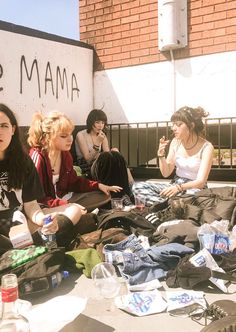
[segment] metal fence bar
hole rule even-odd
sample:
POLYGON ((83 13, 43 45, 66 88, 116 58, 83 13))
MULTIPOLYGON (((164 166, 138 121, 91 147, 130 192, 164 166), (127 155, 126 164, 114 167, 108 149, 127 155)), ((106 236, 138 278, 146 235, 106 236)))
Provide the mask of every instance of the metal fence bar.
MULTIPOLYGON (((160 137, 164 135, 169 139, 171 139, 170 131, 171 127, 170 121, 160 121, 158 122, 132 123, 112 124, 109 125, 109 135, 111 147, 115 136, 114 137, 115 130, 118 140, 118 146, 120 151, 125 151, 127 155, 127 162, 130 167, 158 168, 158 162, 155 162, 156 158, 156 152, 158 148, 160 137), (127 132, 127 140, 121 140, 122 133, 127 132)), ((236 140, 234 139, 236 130, 236 117, 230 117, 228 118, 210 118, 205 120, 206 134, 206 138, 214 144, 215 151, 214 162, 212 168, 219 169, 235 169, 236 167, 235 153, 236 155, 236 140)))

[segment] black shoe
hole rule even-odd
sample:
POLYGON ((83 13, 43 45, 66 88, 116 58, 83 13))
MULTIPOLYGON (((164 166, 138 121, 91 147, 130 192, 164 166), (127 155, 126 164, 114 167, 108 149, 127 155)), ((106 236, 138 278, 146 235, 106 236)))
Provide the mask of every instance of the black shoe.
POLYGON ((201 332, 236 332, 236 316, 229 316, 215 321, 211 323, 200 331, 201 332))

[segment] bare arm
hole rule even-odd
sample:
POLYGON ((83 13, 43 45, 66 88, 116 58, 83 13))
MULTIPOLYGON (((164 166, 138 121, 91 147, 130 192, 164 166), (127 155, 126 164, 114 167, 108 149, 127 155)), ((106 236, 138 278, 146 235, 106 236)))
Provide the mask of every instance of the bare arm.
MULTIPOLYGON (((44 219, 47 215, 43 213, 43 212, 38 203, 35 199, 34 201, 26 202, 24 204, 24 210, 26 215, 30 222, 32 222, 34 224, 34 231, 35 230, 40 227, 42 227, 46 228, 49 233, 51 232, 54 233, 58 230, 57 220, 56 215, 58 214, 54 213, 50 214, 52 221, 50 224, 44 226, 44 219), (35 227, 35 226, 39 226, 37 227, 35 227)), ((32 229, 32 227, 29 228, 32 229)))
POLYGON ((159 147, 157 153, 157 155, 159 159, 159 164, 160 170, 164 178, 170 176, 174 169, 175 165, 175 152, 174 147, 176 143, 173 139, 170 145, 169 152, 167 158, 165 158, 165 149, 169 143, 169 140, 165 140, 165 139, 164 135, 160 140, 159 147))
POLYGON ((109 152, 110 150, 107 137, 105 135, 102 145, 102 150, 105 152, 109 152))

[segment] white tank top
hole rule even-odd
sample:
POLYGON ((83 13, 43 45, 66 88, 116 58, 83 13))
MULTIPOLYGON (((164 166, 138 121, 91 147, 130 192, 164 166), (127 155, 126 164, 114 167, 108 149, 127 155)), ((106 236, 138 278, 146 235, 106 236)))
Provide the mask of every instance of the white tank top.
MULTIPOLYGON (((58 182, 59 178, 59 174, 55 174, 54 176, 53 174, 53 183, 55 190, 55 194, 56 192, 56 183, 58 182)), ((73 193, 74 192, 68 192, 67 194, 62 197, 62 199, 68 200, 72 197, 73 193)), ((59 198, 57 195, 55 196, 58 198, 59 198)))
POLYGON ((200 150, 195 155, 188 157, 184 157, 178 154, 178 148, 177 146, 176 153, 176 158, 175 162, 176 168, 176 175, 180 177, 186 178, 191 180, 195 180, 197 177, 198 172, 200 165, 202 157, 202 153, 205 148, 209 143, 210 142, 205 142, 200 150))

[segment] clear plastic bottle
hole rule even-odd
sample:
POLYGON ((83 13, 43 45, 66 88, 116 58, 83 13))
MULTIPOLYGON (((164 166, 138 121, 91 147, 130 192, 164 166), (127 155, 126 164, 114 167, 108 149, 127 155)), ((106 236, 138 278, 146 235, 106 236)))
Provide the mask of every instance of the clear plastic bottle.
POLYGON ((46 292, 57 287, 61 284, 62 280, 70 276, 68 271, 61 271, 51 275, 53 276, 39 278, 35 280, 24 282, 20 287, 20 292, 24 295, 28 295, 40 292, 46 292))
POLYGON ((60 271, 62 272, 58 272, 50 277, 50 284, 51 282, 50 286, 53 288, 56 288, 57 287, 61 284, 62 280, 69 277, 69 272, 67 271, 60 271))
MULTIPOLYGON (((41 236, 43 240, 45 246, 49 248, 56 248, 57 246, 56 238, 56 234, 55 233, 51 234, 43 234, 41 231, 41 236)), ((48 224, 52 221, 51 216, 49 216, 44 219, 44 224, 48 224)))
POLYGON ((231 252, 236 248, 236 225, 235 225, 232 230, 230 234, 229 240, 230 238, 230 244, 229 248, 231 252))
POLYGON ((17 276, 14 274, 7 274, 2 277, 1 282, 2 309, 2 314, 0 324, 0 332, 30 332, 30 326, 28 320, 23 316, 18 313, 17 303, 18 297, 18 287, 17 276))

